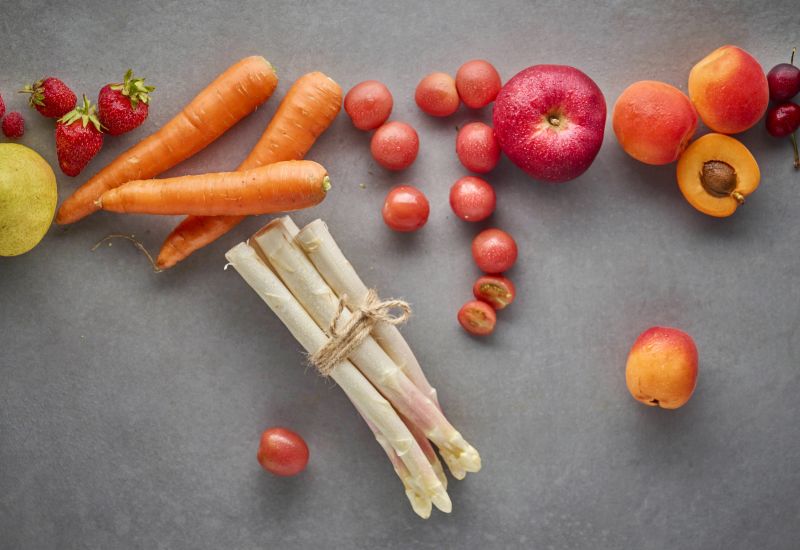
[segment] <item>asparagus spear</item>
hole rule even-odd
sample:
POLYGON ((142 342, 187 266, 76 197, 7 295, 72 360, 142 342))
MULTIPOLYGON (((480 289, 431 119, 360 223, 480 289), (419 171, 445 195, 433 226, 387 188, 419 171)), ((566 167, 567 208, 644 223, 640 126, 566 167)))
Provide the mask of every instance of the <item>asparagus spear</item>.
MULTIPOLYGON (((413 484, 413 491, 420 494, 420 498, 428 498, 440 511, 451 512, 452 505, 445 489, 413 436, 389 403, 349 361, 344 361, 331 372, 331 378, 338 384, 367 420, 377 427, 411 475, 406 479, 413 484)), ((226 253, 227 260, 282 321, 302 346, 311 354, 327 343, 327 337, 269 267, 261 260, 254 249, 245 243, 241 243, 226 253)))
MULTIPOLYGON (((305 226, 301 231, 293 233, 293 223, 287 224, 287 228, 323 277, 338 296, 345 296, 347 307, 354 308, 361 306, 367 294, 368 289, 344 255, 331 235, 325 223, 318 219, 305 226)), ((436 390, 431 386, 411 349, 397 327, 380 322, 373 331, 375 338, 389 356, 406 374, 423 393, 439 406, 436 390)))
MULTIPOLYGON (((415 386, 388 356, 372 337, 368 337, 351 354, 350 358, 382 394, 407 418, 419 427, 428 439, 435 443, 455 478, 462 479, 466 472, 478 472, 481 466, 479 454, 448 421, 437 406, 415 386)), ((252 238, 267 260, 284 283, 320 327, 328 327, 339 311, 339 300, 286 230, 281 219, 272 221, 252 238)), ((342 323, 347 323, 352 314, 345 307, 340 318, 342 323)))
MULTIPOLYGON (((388 457, 396 473, 400 479, 404 487, 406 495, 414 511, 422 518, 426 519, 430 516, 432 504, 430 497, 419 491, 418 484, 387 439, 383 434, 378 427, 373 424, 359 408, 358 406, 354 404, 356 408, 372 431, 376 440, 382 448, 388 457)), ((438 478, 440 473, 433 468, 438 478)), ((443 484, 446 490, 446 483, 443 484)), ((427 452, 423 451, 427 457, 427 452)))

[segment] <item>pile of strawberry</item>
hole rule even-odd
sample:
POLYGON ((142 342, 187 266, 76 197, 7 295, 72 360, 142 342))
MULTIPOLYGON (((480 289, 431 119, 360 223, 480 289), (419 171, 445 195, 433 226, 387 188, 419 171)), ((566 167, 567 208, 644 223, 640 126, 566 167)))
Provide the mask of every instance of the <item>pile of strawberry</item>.
MULTIPOLYGON (((61 80, 54 77, 47 77, 23 88, 21 92, 30 94, 29 105, 45 117, 57 120, 55 132, 56 149, 60 167, 63 173, 69 176, 77 176, 101 149, 105 134, 118 135, 131 131, 141 125, 148 116, 150 93, 156 88, 144 84, 144 78, 134 78, 132 70, 127 70, 122 83, 107 84, 99 92, 97 106, 93 105, 84 94, 82 104, 78 105, 77 95, 61 80)), ((11 112, 2 121, 3 133, 10 138, 21 138, 24 132, 24 120, 19 112, 11 112)), ((4 114, 5 106, 0 96, 0 118, 4 114)))

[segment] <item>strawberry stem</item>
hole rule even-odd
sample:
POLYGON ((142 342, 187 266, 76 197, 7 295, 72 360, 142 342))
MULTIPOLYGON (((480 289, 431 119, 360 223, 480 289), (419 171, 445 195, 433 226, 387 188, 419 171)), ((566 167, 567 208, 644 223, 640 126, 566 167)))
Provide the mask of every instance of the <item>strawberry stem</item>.
POLYGON ((44 96, 43 81, 40 80, 32 84, 25 85, 23 89, 18 92, 30 94, 29 101, 28 99, 29 105, 34 108, 38 106, 44 107, 44 96))
POLYGON ((110 85, 111 90, 119 91, 129 99, 134 110, 138 107, 139 101, 147 105, 150 99, 149 94, 156 89, 154 86, 149 86, 144 84, 144 78, 135 78, 132 69, 128 69, 124 76, 124 81, 120 84, 114 84, 110 85))
POLYGON ((64 115, 58 122, 68 125, 80 121, 83 127, 87 127, 90 122, 98 132, 102 132, 105 128, 100 122, 96 114, 96 106, 92 105, 84 93, 83 98, 83 106, 77 106, 71 111, 64 115))

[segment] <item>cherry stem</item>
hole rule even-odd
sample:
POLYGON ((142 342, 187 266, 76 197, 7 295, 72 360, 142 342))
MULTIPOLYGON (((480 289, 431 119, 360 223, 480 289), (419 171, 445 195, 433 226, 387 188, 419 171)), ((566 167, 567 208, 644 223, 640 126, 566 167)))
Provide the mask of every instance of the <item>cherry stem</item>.
POLYGON ((792 143, 794 155, 794 169, 800 169, 800 156, 798 153, 798 145, 795 133, 792 133, 790 137, 792 143))
POLYGON ((796 47, 795 46, 792 50, 790 61, 790 64, 794 64, 794 59, 796 51, 796 47))

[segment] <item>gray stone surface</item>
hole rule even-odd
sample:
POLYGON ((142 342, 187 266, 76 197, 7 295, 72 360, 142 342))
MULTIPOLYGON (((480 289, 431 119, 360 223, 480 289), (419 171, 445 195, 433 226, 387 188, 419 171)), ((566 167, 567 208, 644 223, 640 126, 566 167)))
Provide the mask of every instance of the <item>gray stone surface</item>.
MULTIPOLYGON (((766 136, 762 124, 740 137, 761 163, 762 187, 732 219, 710 219, 687 206, 674 183, 674 166, 655 168, 636 163, 620 150, 609 128, 599 159, 581 179, 555 188, 530 181, 505 160, 489 178, 499 190, 499 210, 491 221, 518 237, 521 259, 510 274, 519 286, 519 301, 502 314, 495 336, 481 341, 466 337, 454 320, 477 274, 468 247, 478 227, 455 220, 447 204, 448 186, 463 173, 453 152, 456 125, 491 114, 465 111, 445 120, 428 119, 413 105, 413 87, 427 71, 454 71, 465 60, 482 56, 495 62, 505 80, 530 64, 546 62, 577 65, 597 81, 611 106, 623 88, 637 79, 660 79, 683 88, 693 63, 723 43, 735 43, 754 53, 767 68, 786 59, 792 45, 800 45, 796 2, 452 2, 401 3, 216 1, 2 2, 0 88, 11 109, 23 109, 23 98, 13 93, 22 83, 52 73, 90 95, 131 66, 157 86, 150 118, 141 130, 109 141, 83 177, 59 177, 61 199, 121 151, 168 120, 195 92, 236 59, 258 52, 274 62, 282 79, 276 97, 206 150, 170 173, 175 174, 234 168, 255 142, 293 79, 310 70, 324 70, 347 88, 364 79, 382 79, 396 97, 393 117, 415 124, 423 142, 418 162, 404 174, 387 174, 370 161, 367 135, 356 131, 342 115, 309 155, 329 168, 336 186, 322 207, 296 216, 300 223, 322 216, 368 284, 414 302, 415 316, 405 330, 455 426, 482 452, 484 470, 450 486, 455 511, 421 522, 411 511, 390 465, 343 393, 304 368, 302 355, 287 331, 233 271, 223 271, 223 252, 265 222, 253 219, 169 273, 152 274, 141 256, 123 241, 90 253, 91 245, 110 232, 134 233, 155 252, 175 219, 99 214, 66 229, 54 227, 33 253, 0 261, 0 549, 133 548, 575 548, 796 549, 800 535, 800 406, 797 399, 800 356, 800 175, 791 169, 789 144, 766 136), (673 412, 645 408, 629 398, 624 381, 625 356, 638 333, 655 323, 682 327, 696 338, 701 360, 698 390, 688 406, 673 412), (258 436, 269 425, 288 425, 308 438, 312 458, 307 472, 295 479, 277 479, 262 472, 255 459, 258 436), (430 223, 414 236, 390 233, 380 221, 380 207, 389 186, 404 181, 420 186, 433 203, 430 223)), ((26 143, 56 164, 50 123, 27 111, 26 143)))

